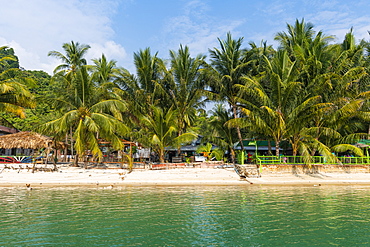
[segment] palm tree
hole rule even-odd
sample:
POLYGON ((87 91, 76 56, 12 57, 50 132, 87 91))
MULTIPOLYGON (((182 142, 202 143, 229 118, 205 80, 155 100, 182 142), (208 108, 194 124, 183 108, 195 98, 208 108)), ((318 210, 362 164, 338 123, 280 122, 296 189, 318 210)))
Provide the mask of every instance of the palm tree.
MULTIPOLYGON (((238 98, 238 88, 234 86, 237 84, 241 84, 241 78, 246 74, 245 70, 248 64, 244 56, 245 50, 241 49, 243 38, 233 39, 229 32, 225 40, 218 39, 221 49, 214 48, 213 50, 209 50, 211 59, 211 65, 213 66, 217 79, 210 85, 211 91, 219 96, 221 100, 223 100, 227 102, 232 110, 235 119, 239 117, 238 98)), ((243 140, 240 129, 237 125, 236 127, 239 140, 243 151, 244 148, 242 141, 243 140)))
POLYGON ((287 51, 289 56, 293 55, 296 48, 297 47, 308 47, 310 41, 313 39, 315 32, 312 27, 314 27, 312 23, 306 23, 303 18, 300 22, 297 18, 295 24, 296 25, 292 25, 288 24, 287 25, 288 32, 278 32, 276 36, 275 35, 275 40, 279 41, 280 45, 280 49, 287 51))
POLYGON ((146 144, 151 147, 159 156, 160 162, 164 164, 165 150, 166 147, 177 147, 183 143, 189 142, 195 139, 196 135, 192 133, 187 132, 177 136, 177 125, 176 123, 177 113, 175 110, 169 109, 165 112, 159 107, 152 106, 152 115, 143 116, 141 120, 145 130, 145 138, 142 139, 142 143, 146 144))
POLYGON ((242 126, 250 128, 253 132, 263 136, 269 137, 275 141, 276 155, 279 156, 280 142, 289 138, 293 131, 297 131, 301 128, 306 127, 307 122, 311 120, 310 110, 318 103, 320 98, 317 96, 309 97, 303 94, 302 84, 296 81, 299 75, 296 67, 296 63, 290 60, 286 51, 280 50, 276 54, 270 62, 265 56, 266 72, 264 77, 253 78, 245 77, 246 83, 238 86, 245 97, 240 100, 243 106, 242 110, 246 117, 237 121, 232 121, 234 126, 240 124, 242 126))
POLYGON ((113 97, 112 94, 116 93, 115 91, 119 89, 119 82, 118 82, 121 69, 116 66, 116 61, 112 60, 108 60, 103 53, 102 57, 98 59, 92 59, 93 63, 89 68, 92 74, 92 79, 96 85, 95 85, 97 89, 96 94, 105 99, 109 99, 113 97))
POLYGON ((166 69, 163 61, 157 57, 157 54, 152 55, 149 48, 141 50, 137 53, 134 53, 134 62, 136 69, 136 75, 132 74, 127 70, 123 69, 119 69, 117 82, 120 86, 122 90, 118 93, 123 101, 128 102, 130 116, 137 122, 139 118, 143 115, 151 114, 152 106, 166 105, 165 92, 163 92, 163 86, 160 85, 164 77, 166 69))
POLYGON ((177 122, 178 136, 180 136, 187 131, 187 129, 193 125, 197 110, 204 105, 203 93, 205 85, 205 81, 202 73, 204 62, 204 56, 199 55, 195 58, 191 58, 188 46, 183 47, 181 44, 178 52, 170 50, 170 61, 171 67, 165 84, 163 90, 168 93, 168 97, 171 101, 172 104, 166 107, 173 107, 177 112, 177 122))
MULTIPOLYGON (((87 62, 84 57, 91 46, 85 44, 81 44, 78 42, 71 41, 70 43, 65 43, 61 46, 66 54, 56 51, 50 51, 47 56, 52 56, 57 58, 61 60, 62 64, 58 65, 54 70, 54 74, 52 78, 53 86, 55 87, 54 92, 57 95, 58 99, 54 100, 54 104, 58 107, 69 107, 69 104, 61 104, 56 102, 62 102, 68 99, 69 95, 74 95, 76 92, 76 85, 74 85, 75 77, 77 70, 81 68, 82 66, 86 66, 87 62), (64 100, 60 100, 63 98, 64 96, 64 100)), ((72 152, 72 156, 74 152, 73 146, 72 128, 65 137, 65 141, 67 142, 69 136, 72 152)), ((60 111, 62 112, 71 110, 67 108, 60 111)), ((54 118, 57 116, 51 116, 54 118)))
POLYGON ((212 116, 209 122, 209 125, 212 126, 212 133, 210 139, 211 142, 215 144, 221 149, 227 150, 230 153, 232 162, 235 163, 235 154, 234 145, 238 140, 237 134, 235 128, 229 128, 226 123, 233 118, 232 113, 228 110, 226 110, 224 106, 218 103, 211 112, 212 116))
POLYGON ((273 48, 272 45, 267 45, 267 41, 262 41, 259 47, 255 42, 249 42, 250 49, 246 50, 244 57, 245 56, 245 61, 249 61, 247 67, 250 72, 250 76, 256 76, 260 74, 260 73, 264 71, 264 57, 267 57, 269 60, 273 57, 276 52, 273 48))
POLYGON ((52 56, 57 58, 63 62, 62 64, 57 66, 54 70, 54 74, 60 73, 63 75, 73 74, 82 66, 86 65, 87 63, 86 59, 84 57, 90 47, 90 46, 85 44, 81 44, 78 42, 71 41, 70 43, 64 43, 62 47, 64 48, 65 54, 62 53, 57 51, 50 51, 47 56, 52 56))
MULTIPOLYGON (((88 149, 96 157, 101 158, 102 154, 98 142, 99 138, 109 141, 116 150, 122 149, 123 147, 120 137, 128 132, 128 127, 122 123, 122 117, 121 112, 125 111, 126 107, 121 101, 114 99, 107 99, 103 100, 95 95, 96 88, 92 78, 89 74, 86 67, 84 66, 77 70, 73 82, 75 90, 73 94, 66 94, 61 97, 54 99, 54 103, 61 111, 61 116, 53 120, 46 123, 42 126, 42 131, 47 134, 54 136, 60 139, 67 135, 71 131, 75 142, 74 146, 78 156, 83 155, 88 149)), ((77 163, 78 158, 75 159, 77 163)))
MULTIPOLYGON (((15 114, 21 117, 25 117, 24 107, 28 107, 31 108, 35 106, 34 96, 30 92, 26 86, 33 82, 26 78, 22 78, 19 73, 21 71, 17 68, 7 68, 8 62, 17 60, 11 56, 6 56, 1 58, 0 59, 0 112, 11 113, 15 114)), ((8 47, 4 46, 0 48, 0 53, 8 47)))

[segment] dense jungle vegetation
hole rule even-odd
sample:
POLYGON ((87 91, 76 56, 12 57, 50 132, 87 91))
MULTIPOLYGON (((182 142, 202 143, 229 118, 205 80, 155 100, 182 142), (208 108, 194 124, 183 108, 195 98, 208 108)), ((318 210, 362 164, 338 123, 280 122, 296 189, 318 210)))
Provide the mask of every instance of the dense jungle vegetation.
POLYGON ((259 44, 253 43, 243 43, 244 37, 235 38, 229 32, 225 39, 218 39, 218 47, 209 49, 206 55, 191 56, 188 46, 179 45, 178 50, 169 50, 169 59, 162 59, 148 47, 133 54, 136 73, 132 73, 104 55, 87 62, 85 56, 91 46, 72 41, 63 45, 61 51, 51 51, 47 54, 61 60, 52 76, 42 71, 31 71, 21 68, 15 50, 5 46, 0 48, 0 109, 3 125, 10 125, 22 131, 33 130, 71 144, 78 155, 83 155, 88 149, 95 157, 102 157, 97 140, 102 139, 111 142, 115 149, 123 149, 121 138, 141 143, 145 147, 151 147, 164 162, 165 147, 171 146, 176 148, 195 139, 198 135, 202 135, 204 143, 214 143, 221 149, 235 155, 234 144, 244 139, 272 140, 279 156, 279 147, 283 141, 290 143, 293 155, 309 156, 317 153, 332 158, 332 152, 348 152, 362 157, 362 150, 351 144, 360 139, 367 139, 370 130, 369 73, 370 65, 369 42, 364 40, 356 41, 351 28, 343 40, 334 44, 334 38, 314 29, 314 25, 303 20, 287 25, 287 30, 276 34, 275 39, 280 45, 276 48, 263 41, 259 44), (212 102, 216 105, 211 111, 206 112, 206 102, 212 102))

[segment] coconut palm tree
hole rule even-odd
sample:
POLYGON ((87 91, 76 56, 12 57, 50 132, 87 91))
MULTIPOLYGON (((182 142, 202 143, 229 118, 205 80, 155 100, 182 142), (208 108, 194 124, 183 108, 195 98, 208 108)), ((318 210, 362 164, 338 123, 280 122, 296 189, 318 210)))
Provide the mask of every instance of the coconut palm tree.
POLYGON ((91 72, 92 79, 96 85, 96 94, 105 99, 109 99, 113 97, 112 95, 116 93, 115 91, 119 89, 119 82, 118 82, 121 69, 116 66, 116 61, 112 60, 107 60, 106 56, 103 53, 100 59, 92 59, 94 64, 88 67, 91 72))
MULTIPOLYGON (((238 96, 238 88, 234 85, 242 84, 241 79, 246 73, 246 70, 248 63, 245 58, 245 50, 241 48, 243 40, 243 38, 233 39, 231 33, 228 33, 225 40, 218 39, 221 49, 215 48, 209 50, 211 59, 211 65, 213 66, 216 78, 210 86, 212 92, 218 95, 220 99, 227 102, 232 110, 235 119, 239 117, 238 96)), ((236 125, 239 140, 243 151, 244 148, 242 141, 242 135, 239 127, 236 125)))
POLYGON ((217 104, 211 112, 212 117, 209 122, 209 125, 212 126, 212 132, 211 136, 209 140, 213 143, 217 145, 220 149, 227 150, 231 157, 232 162, 235 163, 235 153, 234 146, 236 142, 237 144, 238 139, 236 129, 228 127, 226 123, 234 117, 230 111, 231 110, 226 110, 222 104, 217 104))
POLYGON ((275 141, 276 149, 276 154, 278 157, 281 141, 287 139, 292 129, 298 129, 304 126, 309 119, 309 108, 318 103, 319 97, 308 97, 303 95, 302 84, 297 81, 299 73, 296 67, 296 63, 291 61, 286 51, 279 50, 270 62, 265 56, 266 72, 265 77, 254 78, 244 77, 246 83, 238 86, 244 96, 241 100, 242 106, 242 112, 247 116, 242 120, 234 121, 234 124, 244 122, 245 126, 249 128, 254 132, 270 138, 275 141))
POLYGON ((63 53, 56 51, 50 51, 47 56, 52 56, 62 61, 62 64, 58 65, 54 70, 54 74, 58 73, 67 76, 69 76, 73 74, 82 66, 86 65, 87 63, 86 59, 84 57, 90 47, 90 46, 85 44, 81 44, 78 42, 71 41, 70 43, 64 43, 62 46, 65 53, 64 55, 63 53))
POLYGON ((170 61, 171 67, 163 89, 168 95, 171 105, 166 107, 173 107, 177 112, 178 137, 187 131, 187 129, 193 125, 197 109, 200 109, 204 104, 205 97, 203 97, 203 93, 205 85, 205 81, 201 71, 204 69, 204 56, 199 55, 195 58, 191 58, 188 46, 183 47, 181 44, 178 52, 171 50, 170 53, 170 61))
POLYGON ((121 89, 118 93, 123 101, 127 102, 130 108, 128 114, 138 122, 140 117, 143 115, 151 114, 152 106, 168 105, 165 97, 167 93, 163 92, 163 86, 160 85, 164 77, 166 69, 163 61, 157 57, 157 54, 152 55, 149 48, 141 50, 137 53, 134 53, 134 62, 137 74, 131 74, 128 70, 120 69, 118 73, 118 78, 116 82, 120 85, 121 89))
POLYGON ((41 126, 42 133, 43 132, 61 139, 71 131, 75 142, 74 147, 78 156, 82 156, 88 149, 96 157, 101 158, 102 154, 98 142, 99 138, 109 141, 115 149, 119 150, 123 148, 120 138, 128 132, 128 127, 121 121, 122 117, 121 112, 125 111, 126 107, 122 101, 114 99, 101 99, 95 95, 96 88, 93 79, 84 65, 77 70, 73 80, 73 84, 75 89, 73 94, 65 94, 58 98, 53 98, 53 104, 61 110, 60 117, 46 123, 41 126))
POLYGON ((187 132, 177 136, 177 110, 168 109, 166 113, 159 107, 152 106, 152 115, 147 115, 142 117, 141 121, 145 129, 146 137, 142 139, 142 143, 146 144, 148 146, 152 147, 155 152, 159 155, 160 162, 164 164, 165 150, 166 147, 178 147, 180 144, 189 142, 193 140, 197 137, 194 133, 187 132))
MULTIPOLYGON (((21 77, 19 73, 21 71, 17 68, 8 68, 8 61, 15 61, 16 59, 11 56, 6 56, 1 58, 0 59, 0 112, 8 113, 12 113, 17 115, 21 117, 25 117, 24 108, 26 107, 31 108, 35 106, 35 102, 34 97, 30 92, 26 86, 31 85, 32 81, 26 78, 21 77)), ((4 46, 0 48, 0 52, 8 47, 4 46)))

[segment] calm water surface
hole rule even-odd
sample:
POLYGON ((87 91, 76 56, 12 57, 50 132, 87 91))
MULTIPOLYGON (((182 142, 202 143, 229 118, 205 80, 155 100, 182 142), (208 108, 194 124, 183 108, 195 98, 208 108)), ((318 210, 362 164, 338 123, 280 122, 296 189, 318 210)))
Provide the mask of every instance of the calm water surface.
POLYGON ((65 189, 41 188, 28 191, 22 188, 0 188, 0 246, 370 246, 370 187, 365 186, 359 187, 344 186, 298 187, 249 186, 245 187, 209 187, 127 187, 108 190, 93 188, 69 188, 65 189))

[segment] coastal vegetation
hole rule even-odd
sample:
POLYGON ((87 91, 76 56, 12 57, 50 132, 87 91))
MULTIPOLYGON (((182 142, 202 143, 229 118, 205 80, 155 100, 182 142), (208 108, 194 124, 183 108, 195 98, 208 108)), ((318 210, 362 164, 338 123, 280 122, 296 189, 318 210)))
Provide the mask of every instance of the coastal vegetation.
POLYGON ((77 156, 85 157, 88 152, 96 159, 102 159, 102 154, 98 142, 102 139, 111 143, 115 151, 123 148, 121 139, 138 142, 156 152, 160 161, 164 162, 165 148, 171 146, 179 150, 181 144, 189 143, 199 135, 203 136, 203 144, 214 143, 221 149, 228 152, 232 161, 236 160, 235 143, 239 142, 243 150, 243 140, 248 139, 273 141, 278 156, 282 142, 289 142, 293 156, 302 155, 309 164, 312 156, 319 154, 329 159, 334 159, 333 152, 347 152, 362 157, 364 152, 353 144, 360 139, 368 139, 370 131, 370 92, 369 83, 370 55, 370 43, 364 40, 356 42, 352 29, 348 31, 343 41, 335 43, 333 37, 314 30, 314 26, 302 19, 287 25, 287 30, 277 33, 275 39, 279 45, 276 49, 263 40, 259 46, 252 42, 245 45, 243 37, 235 38, 229 32, 224 39, 218 38, 219 47, 209 48, 209 54, 192 56, 188 46, 180 45, 177 51, 169 50, 169 59, 162 59, 148 47, 134 54, 135 73, 118 66, 116 61, 110 60, 103 54, 89 64, 85 57, 91 46, 73 41, 63 44, 62 51, 50 51, 48 55, 58 58, 61 64, 55 68, 53 76, 41 71, 28 71, 20 67, 14 50, 8 47, 0 47, 0 110, 2 118, 20 130, 35 130, 70 144, 70 148, 77 156), (207 115, 205 106, 210 103, 217 103, 207 115))

